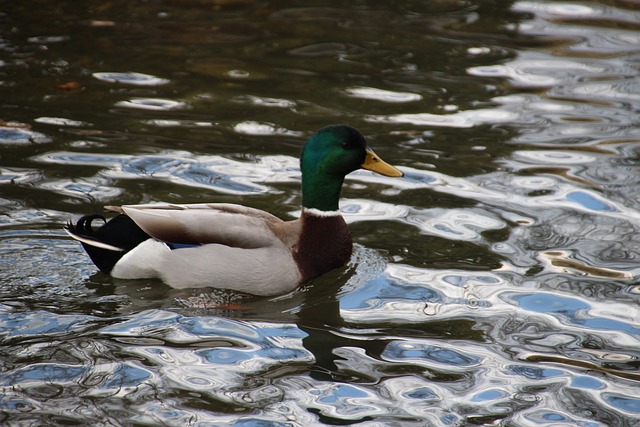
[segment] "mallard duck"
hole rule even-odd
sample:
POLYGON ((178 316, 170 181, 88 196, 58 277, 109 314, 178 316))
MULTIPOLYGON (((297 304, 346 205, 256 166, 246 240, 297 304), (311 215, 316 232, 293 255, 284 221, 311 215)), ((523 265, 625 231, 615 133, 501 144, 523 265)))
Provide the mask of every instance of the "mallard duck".
POLYGON ((401 177, 404 173, 382 160, 369 148, 363 135, 354 128, 343 125, 331 125, 318 130, 304 145, 300 159, 302 178, 302 210, 299 219, 284 221, 265 211, 239 205, 222 203, 182 204, 165 203, 106 207, 119 213, 107 222, 103 216, 96 214, 84 216, 74 224, 70 222, 65 227, 66 233, 80 242, 96 266, 103 272, 122 279, 159 278, 174 288, 216 287, 261 296, 279 295, 292 291, 301 284, 347 263, 352 253, 352 239, 346 223, 337 208, 345 175, 360 168, 391 177, 401 177), (91 223, 97 219, 105 223, 95 230, 91 223))

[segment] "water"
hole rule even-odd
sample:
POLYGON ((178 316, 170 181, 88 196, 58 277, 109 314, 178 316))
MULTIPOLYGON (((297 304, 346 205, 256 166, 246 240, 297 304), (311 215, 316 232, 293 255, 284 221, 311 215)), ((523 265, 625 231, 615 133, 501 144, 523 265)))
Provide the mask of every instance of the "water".
POLYGON ((362 425, 367 426, 636 426, 640 417, 639 206, 640 14, 636 1, 600 2, 356 2, 270 3, 235 0, 176 2, 3 2, 0 26, 0 425, 250 426, 362 425), (60 230, 65 221, 112 204, 215 201, 247 204, 291 219, 300 206, 298 154, 303 141, 320 126, 343 121, 360 129, 383 158, 406 172, 404 180, 357 172, 347 179, 341 205, 357 245, 351 263, 284 297, 257 298, 213 290, 176 291, 154 280, 115 280, 98 273, 80 248, 60 230))

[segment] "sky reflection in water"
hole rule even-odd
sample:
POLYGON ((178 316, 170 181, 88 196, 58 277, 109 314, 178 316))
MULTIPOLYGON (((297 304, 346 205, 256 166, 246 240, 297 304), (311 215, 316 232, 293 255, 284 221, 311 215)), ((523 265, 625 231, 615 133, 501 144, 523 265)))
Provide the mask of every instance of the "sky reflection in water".
POLYGON ((506 425, 629 426, 637 424, 640 347, 638 270, 640 177, 637 172, 640 94, 637 64, 640 14, 628 4, 508 1, 493 3, 407 2, 368 6, 327 2, 310 6, 245 2, 86 2, 83 6, 44 1, 7 3, 0 19, 0 317, 0 425, 327 425, 506 425), (109 204, 213 201, 248 204, 290 219, 299 214, 298 152, 304 140, 320 126, 344 121, 362 130, 377 153, 406 173, 401 181, 358 171, 346 179, 341 207, 357 244, 350 264, 288 295, 264 300, 220 291, 176 291, 156 281, 122 281, 99 275, 81 249, 60 230, 65 221, 109 204))

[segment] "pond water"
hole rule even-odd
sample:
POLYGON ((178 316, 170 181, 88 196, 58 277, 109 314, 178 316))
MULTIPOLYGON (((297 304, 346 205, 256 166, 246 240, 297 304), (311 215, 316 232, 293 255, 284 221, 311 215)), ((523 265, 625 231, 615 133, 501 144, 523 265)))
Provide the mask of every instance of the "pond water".
POLYGON ((268 2, 240 0, 132 1, 31 1, 4 2, 0 18, 0 425, 249 426, 359 425, 364 426, 636 426, 640 417, 640 159, 640 7, 636 0, 577 2, 551 1, 508 1, 268 2), (212 289, 176 291, 154 280, 118 281, 98 272, 79 246, 61 230, 67 221, 114 204, 228 202, 266 209, 283 218, 294 218, 300 203, 298 155, 303 142, 319 127, 346 122, 362 131, 379 155, 405 172, 404 179, 384 178, 361 170, 347 177, 341 206, 357 245, 350 263, 285 296, 271 298, 250 297, 212 289))

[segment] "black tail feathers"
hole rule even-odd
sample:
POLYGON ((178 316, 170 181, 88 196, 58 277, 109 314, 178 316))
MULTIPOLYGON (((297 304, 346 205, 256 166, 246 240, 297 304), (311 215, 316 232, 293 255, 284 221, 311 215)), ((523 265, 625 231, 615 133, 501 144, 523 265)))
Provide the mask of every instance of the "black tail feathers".
POLYGON ((98 214, 92 214, 81 217, 75 225, 70 221, 64 228, 68 234, 80 242, 96 266, 103 272, 109 274, 120 258, 129 251, 151 237, 125 215, 118 215, 107 222, 103 216, 98 214), (93 228, 92 222, 98 219, 105 223, 97 229, 93 228))

